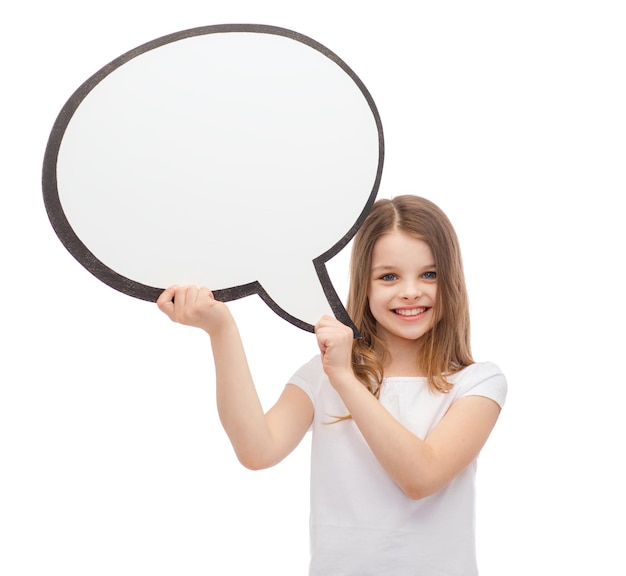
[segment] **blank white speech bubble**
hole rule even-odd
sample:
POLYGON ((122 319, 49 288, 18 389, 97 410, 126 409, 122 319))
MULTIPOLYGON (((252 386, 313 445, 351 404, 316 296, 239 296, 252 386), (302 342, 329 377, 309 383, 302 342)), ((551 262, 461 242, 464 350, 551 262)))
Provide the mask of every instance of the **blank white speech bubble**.
POLYGON ((322 314, 330 313, 351 324, 326 272, 325 263, 349 242, 374 202, 380 182, 384 157, 382 127, 373 99, 355 73, 333 53, 307 36, 272 26, 243 24, 211 26, 183 31, 149 42, 117 58, 95 74, 74 93, 59 114, 50 136, 43 166, 44 201, 52 225, 63 244, 78 261, 103 282, 129 295, 153 302, 169 284, 193 284, 211 287, 218 299, 228 301, 257 292, 275 312, 295 325, 309 331, 322 314))

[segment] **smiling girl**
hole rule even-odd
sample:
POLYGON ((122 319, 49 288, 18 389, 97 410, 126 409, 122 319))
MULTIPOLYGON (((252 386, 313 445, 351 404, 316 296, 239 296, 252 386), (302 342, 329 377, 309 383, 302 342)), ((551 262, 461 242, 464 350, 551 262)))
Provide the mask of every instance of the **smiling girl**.
POLYGON ((315 328, 320 353, 293 375, 274 407, 264 414, 252 380, 236 325, 226 305, 213 299, 207 288, 169 287, 158 300, 159 307, 174 321, 202 328, 210 335, 216 370, 217 400, 221 421, 242 464, 255 470, 277 464, 295 448, 309 428, 312 432, 311 483, 311 575, 476 576, 474 484, 477 458, 496 422, 506 396, 506 380, 495 364, 474 362, 470 353, 469 313, 461 256, 456 234, 446 215, 432 202, 414 195, 377 201, 354 239, 347 309, 362 337, 354 340, 352 330, 331 317, 322 317, 315 328))

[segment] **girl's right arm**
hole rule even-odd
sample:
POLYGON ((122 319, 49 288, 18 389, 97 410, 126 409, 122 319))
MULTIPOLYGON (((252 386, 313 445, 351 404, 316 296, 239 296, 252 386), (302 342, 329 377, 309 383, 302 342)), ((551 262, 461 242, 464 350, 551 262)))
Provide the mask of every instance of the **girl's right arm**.
POLYGON ((265 414, 253 383, 244 349, 235 321, 226 305, 214 299, 212 293, 206 288, 172 286, 164 291, 157 301, 159 308, 172 320, 179 323, 200 328, 209 333, 215 363, 217 406, 221 422, 241 463, 249 469, 267 468, 279 462, 295 448, 309 428, 313 415, 313 406, 305 392, 293 385, 287 385, 275 405, 265 414))

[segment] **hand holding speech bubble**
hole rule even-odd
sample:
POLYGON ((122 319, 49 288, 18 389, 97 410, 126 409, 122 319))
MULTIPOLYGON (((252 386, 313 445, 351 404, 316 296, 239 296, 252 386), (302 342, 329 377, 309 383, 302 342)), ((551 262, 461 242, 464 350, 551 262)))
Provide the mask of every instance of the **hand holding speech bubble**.
POLYGON ((44 158, 43 177, 44 203, 53 228, 69 252, 88 270, 107 285, 133 297, 153 301, 170 284, 194 284, 208 286, 219 300, 228 301, 256 293, 281 317, 308 331, 322 314, 331 313, 344 322, 352 324, 326 272, 325 263, 348 243, 366 216, 379 190, 384 155, 381 120, 369 92, 350 68, 333 53, 307 36, 272 26, 241 24, 211 26, 178 32, 149 42, 117 58, 88 79, 69 99, 54 124, 44 158))

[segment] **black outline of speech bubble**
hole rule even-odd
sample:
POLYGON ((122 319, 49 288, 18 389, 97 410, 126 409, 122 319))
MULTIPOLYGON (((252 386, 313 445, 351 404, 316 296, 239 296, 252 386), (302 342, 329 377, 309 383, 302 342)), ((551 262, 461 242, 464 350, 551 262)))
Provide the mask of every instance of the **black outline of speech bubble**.
MULTIPOLYGON (((288 37, 316 49, 343 69, 361 90, 372 112, 377 126, 379 143, 379 159, 375 182, 365 207, 350 230, 326 252, 312 260, 324 292, 332 310, 338 319, 352 328, 358 334, 331 282, 325 263, 339 252, 351 239, 362 224, 376 198, 381 181, 384 156, 384 143, 382 125, 375 103, 365 86, 355 73, 336 55, 318 42, 297 32, 269 25, 247 24, 222 24, 184 30, 155 39, 127 52, 100 69, 77 89, 62 108, 52 128, 45 152, 42 175, 42 183, 44 202, 49 219, 59 239, 76 260, 91 273, 107 285, 123 293, 143 300, 155 302, 164 289, 148 286, 122 276, 97 259, 77 236, 66 217, 60 202, 57 184, 57 160, 63 136, 75 111, 95 86, 115 70, 139 55, 173 42, 192 37, 215 33, 245 32, 271 34, 288 37)), ((313 326, 293 316, 277 305, 258 281, 242 285, 213 291, 216 299, 227 302, 257 293, 275 313, 297 327, 310 332, 315 331, 313 326)))

